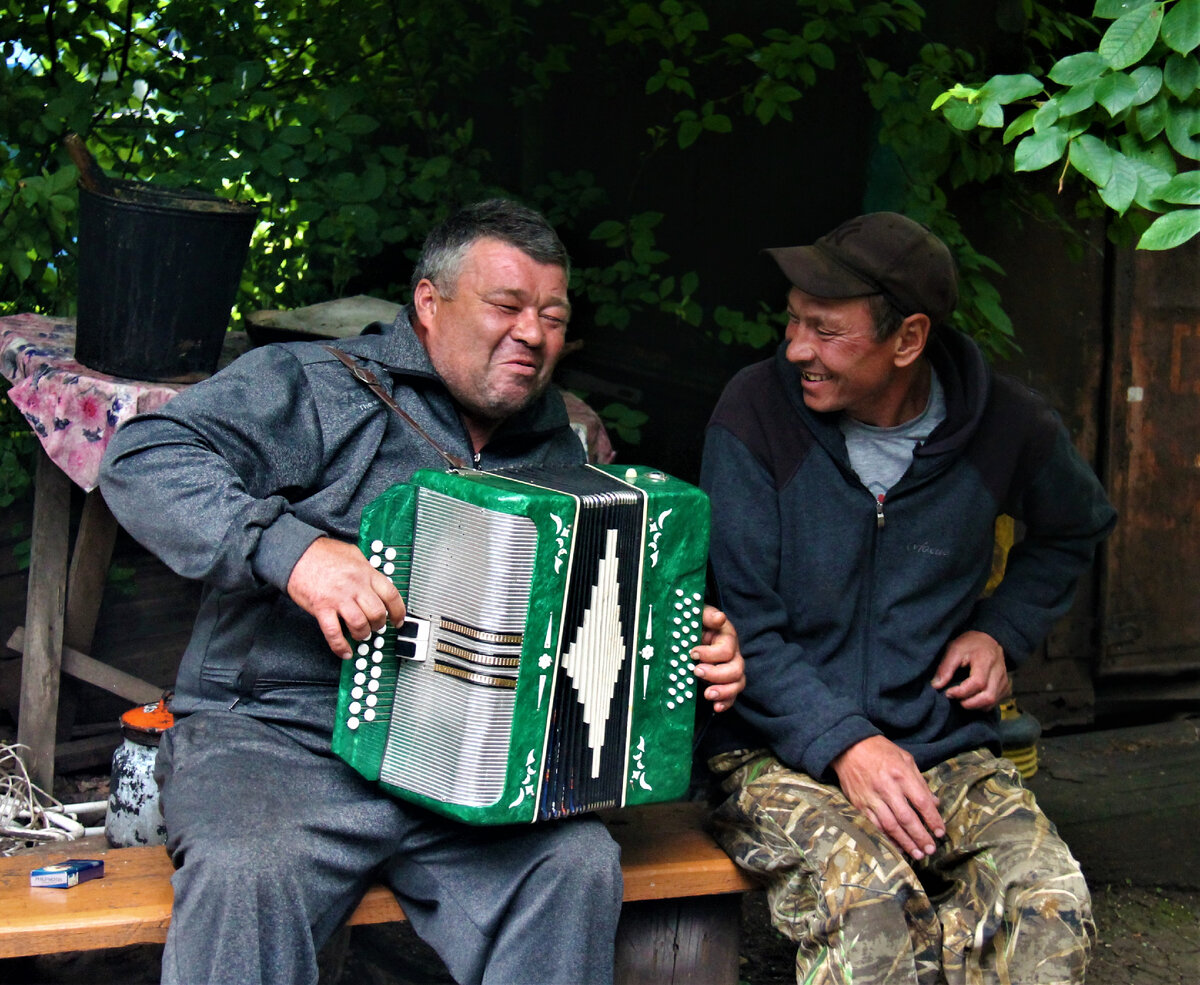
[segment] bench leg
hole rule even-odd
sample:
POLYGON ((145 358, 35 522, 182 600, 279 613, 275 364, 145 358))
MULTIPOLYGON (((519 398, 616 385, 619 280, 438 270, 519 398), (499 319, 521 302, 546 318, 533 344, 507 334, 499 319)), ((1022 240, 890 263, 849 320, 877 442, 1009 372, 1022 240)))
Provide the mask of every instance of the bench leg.
POLYGON ((615 985, 735 985, 738 981, 741 895, 733 894, 682 899, 626 903, 623 908, 616 940, 615 985))

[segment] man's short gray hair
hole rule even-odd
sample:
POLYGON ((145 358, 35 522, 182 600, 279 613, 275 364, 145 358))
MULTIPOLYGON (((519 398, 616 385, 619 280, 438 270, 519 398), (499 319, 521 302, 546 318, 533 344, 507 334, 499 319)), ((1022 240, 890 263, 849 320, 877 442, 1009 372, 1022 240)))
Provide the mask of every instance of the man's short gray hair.
POLYGON ((496 198, 465 206, 434 228, 426 239, 412 275, 411 286, 414 290, 421 280, 429 279, 444 297, 451 297, 455 290, 466 251, 478 240, 488 238, 500 240, 518 249, 536 262, 561 267, 569 280, 570 264, 568 253, 548 221, 537 211, 514 201, 496 198))

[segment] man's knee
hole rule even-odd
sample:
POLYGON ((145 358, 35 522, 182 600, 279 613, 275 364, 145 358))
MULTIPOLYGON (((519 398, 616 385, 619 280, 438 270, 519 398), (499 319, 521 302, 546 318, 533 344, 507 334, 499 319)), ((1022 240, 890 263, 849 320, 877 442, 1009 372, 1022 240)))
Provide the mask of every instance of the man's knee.
POLYGON ((623 890, 619 848, 602 824, 566 822, 541 867, 543 874, 578 896, 594 899, 598 903, 614 899, 619 903, 623 890))

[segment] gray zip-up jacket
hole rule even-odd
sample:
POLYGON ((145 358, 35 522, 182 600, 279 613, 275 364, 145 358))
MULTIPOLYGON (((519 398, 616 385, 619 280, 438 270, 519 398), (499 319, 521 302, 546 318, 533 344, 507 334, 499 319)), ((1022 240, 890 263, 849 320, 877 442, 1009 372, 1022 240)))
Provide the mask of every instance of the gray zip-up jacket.
MULTIPOLYGON (((285 589, 294 565, 315 538, 326 535, 356 543, 361 509, 391 485, 407 480, 417 468, 446 468, 438 453, 319 343, 268 345, 248 352, 214 377, 192 386, 158 411, 132 419, 114 436, 103 461, 100 483, 103 495, 121 525, 179 574, 206 583, 199 613, 179 670, 172 710, 177 714, 220 708, 331 732, 340 667, 313 618, 289 599, 285 589)), ((335 343, 373 372, 398 402, 443 448, 470 462, 474 455, 454 402, 402 311, 390 331, 335 343)), ((502 425, 476 460, 479 468, 499 468, 521 464, 576 464, 586 457, 554 388, 502 425)))

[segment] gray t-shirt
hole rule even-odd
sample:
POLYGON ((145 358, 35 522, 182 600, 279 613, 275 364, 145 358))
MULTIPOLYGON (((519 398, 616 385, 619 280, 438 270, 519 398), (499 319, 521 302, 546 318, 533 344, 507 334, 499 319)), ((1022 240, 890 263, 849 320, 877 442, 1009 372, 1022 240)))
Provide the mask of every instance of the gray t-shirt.
POLYGON ((882 498, 907 470, 912 461, 914 449, 922 444, 945 418, 945 401, 943 388, 936 373, 931 370, 930 393, 925 409, 916 417, 895 427, 885 428, 868 425, 843 414, 839 425, 845 438, 851 465, 861 480, 877 499, 882 498))

